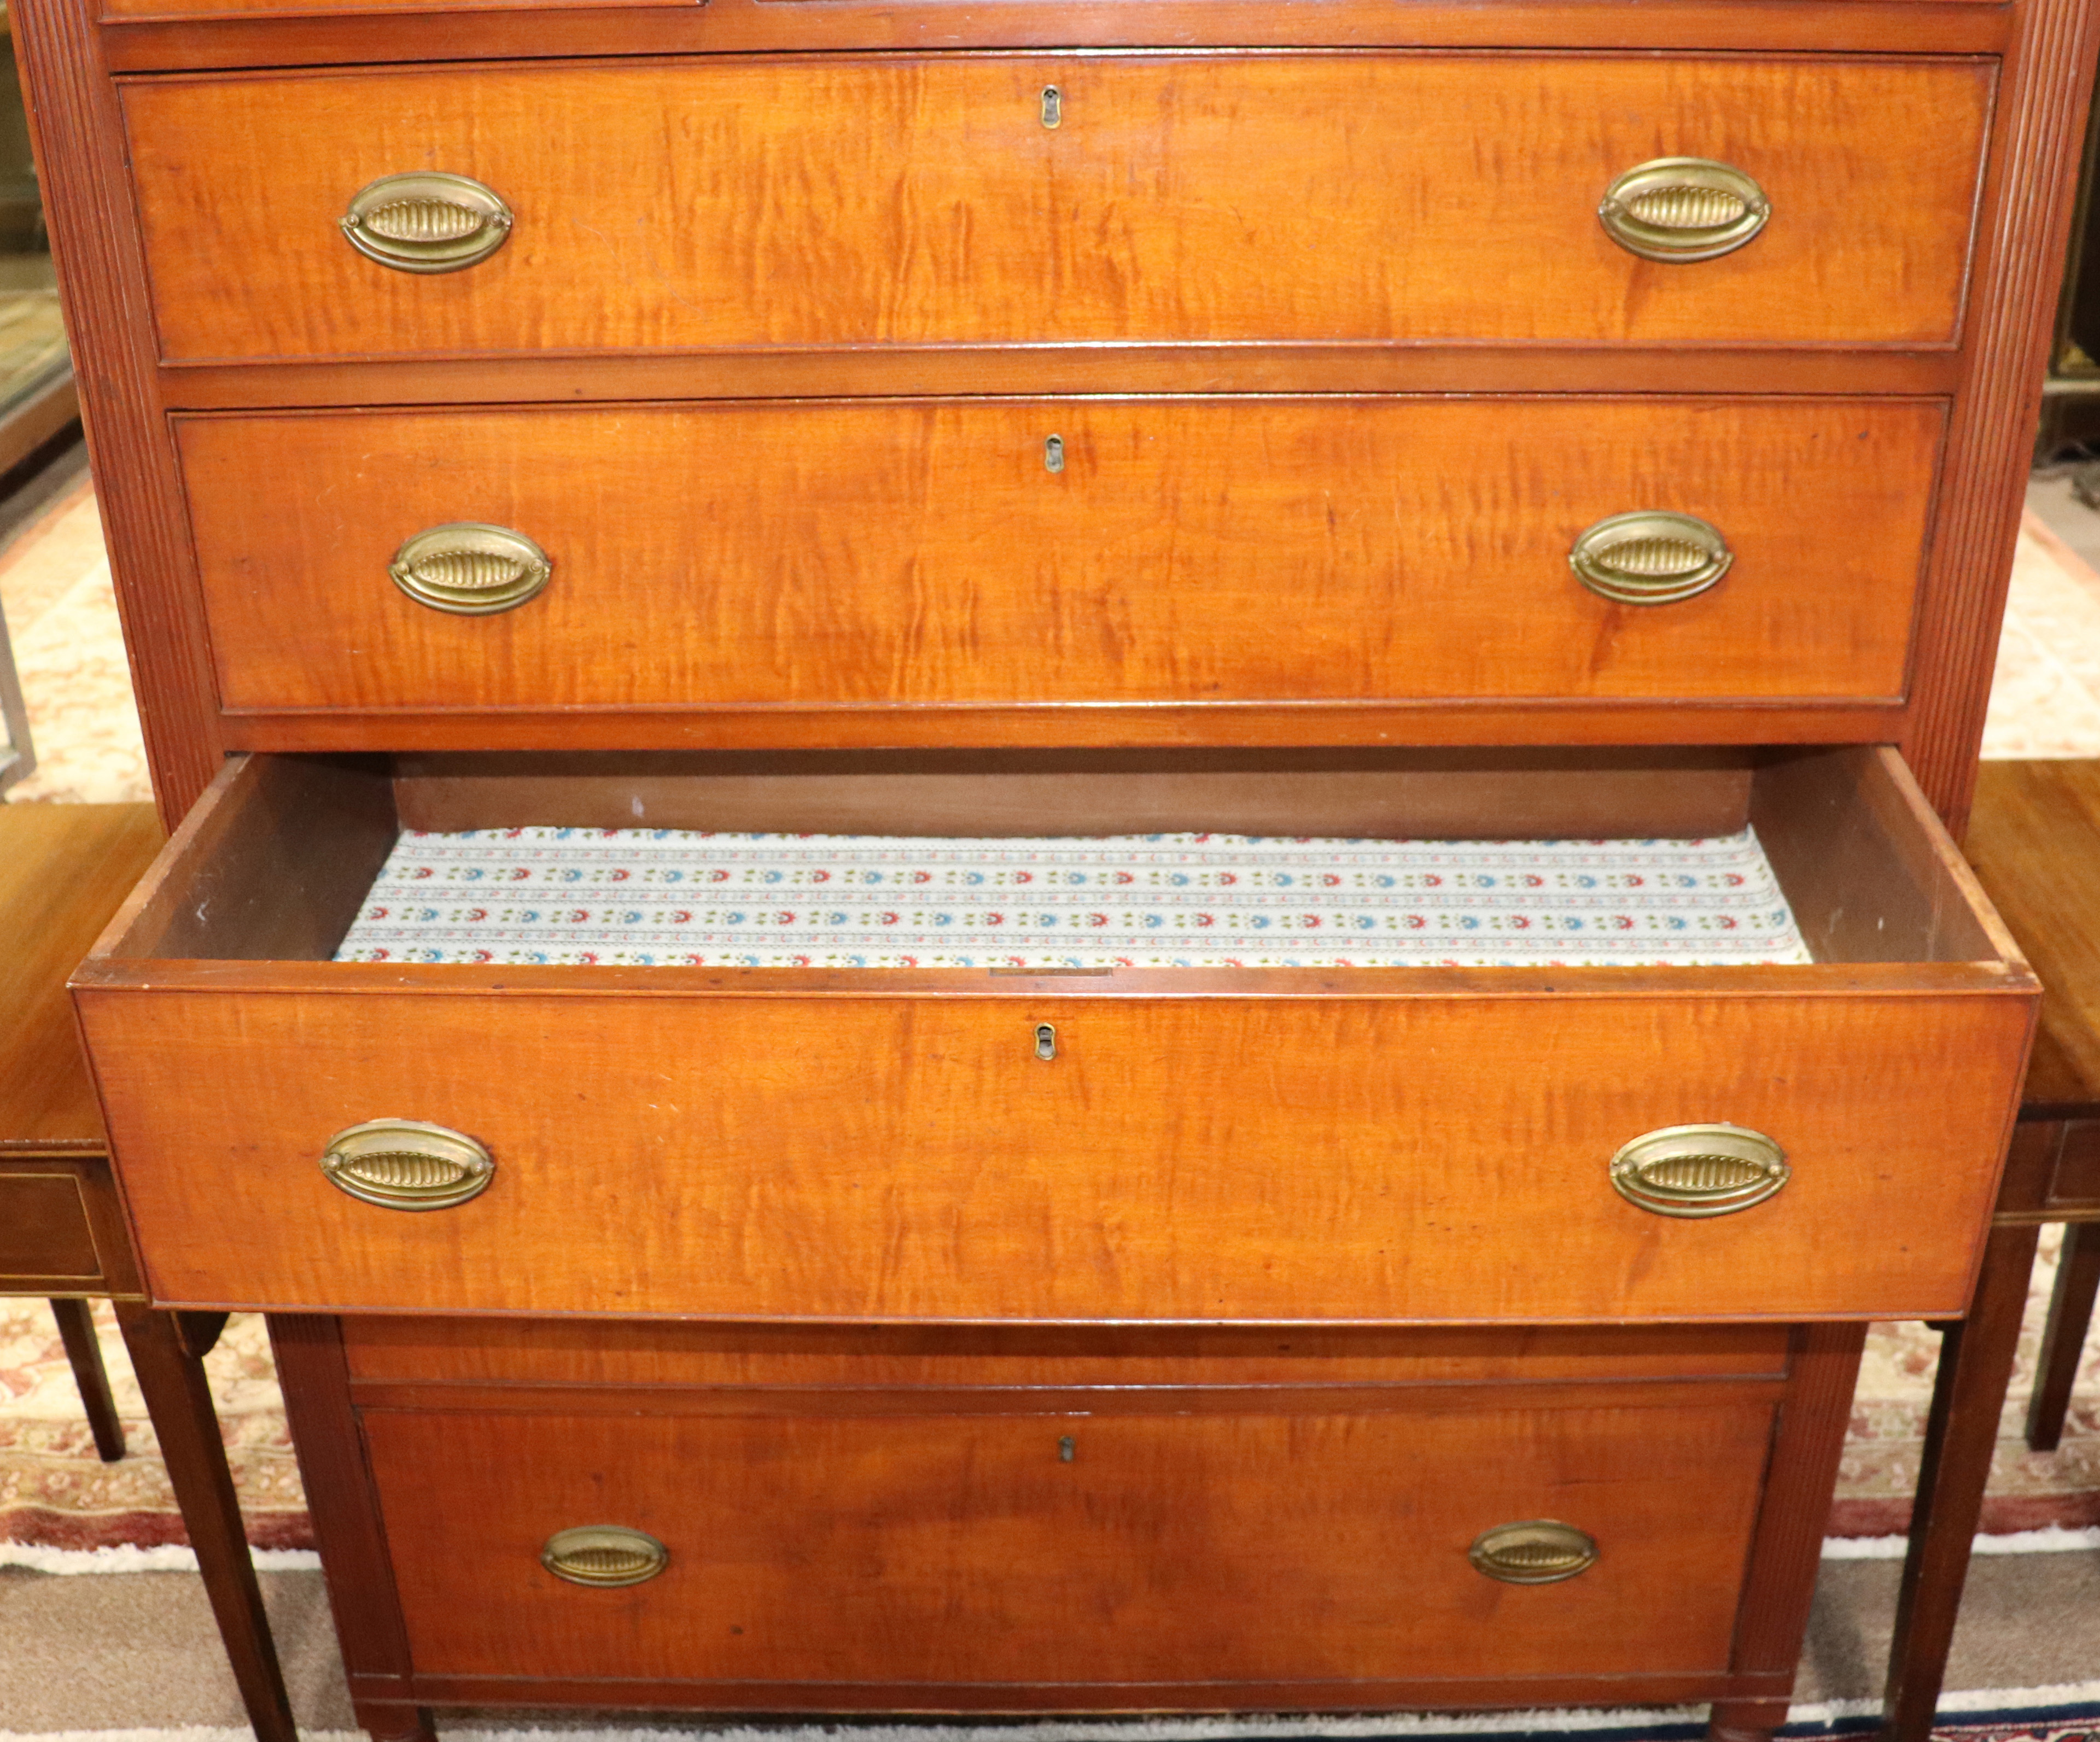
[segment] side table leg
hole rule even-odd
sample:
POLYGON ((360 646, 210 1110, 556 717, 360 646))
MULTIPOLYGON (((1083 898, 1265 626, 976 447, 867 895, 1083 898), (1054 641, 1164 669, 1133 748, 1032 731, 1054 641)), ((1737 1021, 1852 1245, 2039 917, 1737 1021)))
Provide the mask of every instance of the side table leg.
POLYGON ((234 1674, 258 1742, 296 1742, 296 1731, 251 1559, 214 1410, 200 1358, 186 1346, 174 1314, 118 1301, 117 1314, 234 1674))
POLYGON ((1899 1596, 1884 1708, 1886 1742, 1927 1742, 1931 1730, 2009 1381, 2039 1234, 2038 1225, 1995 1227, 1988 1237, 1974 1301, 1967 1320, 1946 1328, 1929 1420, 1907 1555, 1899 1596))
POLYGON ((104 1462, 122 1459, 126 1448, 107 1374, 93 1325, 91 1303, 77 1299, 53 1299, 48 1303, 55 1317, 99 1455, 104 1462))
POLYGON ((2041 1345, 2037 1373, 2027 1424, 2027 1440, 2032 1450, 2054 1452, 2059 1444, 2083 1349, 2093 1319, 2096 1298, 2100 1296, 2100 1224, 2073 1224, 2065 1227, 2060 1259, 2041 1345))

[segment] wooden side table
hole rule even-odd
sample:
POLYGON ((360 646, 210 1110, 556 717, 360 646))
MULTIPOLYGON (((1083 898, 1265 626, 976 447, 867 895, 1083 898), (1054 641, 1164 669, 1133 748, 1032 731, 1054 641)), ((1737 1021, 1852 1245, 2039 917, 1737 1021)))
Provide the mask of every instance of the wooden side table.
POLYGON ((2056 1443, 2100 1273, 2100 761, 1983 763, 1965 845, 1965 853, 2045 986, 2040 1021, 2007 1166, 1969 1317, 1942 1327, 1943 1338, 1896 1619, 1886 1705, 1890 1742, 1924 1742, 1931 1728, 2016 1349, 2040 1225, 2069 1223, 2029 1425, 2030 1441, 2045 1450, 2056 1443))
POLYGON ((121 1457, 123 1443, 86 1303, 92 1296, 112 1299, 243 1700, 258 1742, 294 1742, 296 1733, 249 1555, 202 1362, 224 1321, 224 1315, 164 1312, 148 1308, 106 1155, 103 1132, 64 990, 66 977, 157 851, 161 833, 151 805, 0 805, 0 1011, 8 1014, 0 1030, 0 1293, 42 1294, 51 1299, 101 1456, 121 1457))

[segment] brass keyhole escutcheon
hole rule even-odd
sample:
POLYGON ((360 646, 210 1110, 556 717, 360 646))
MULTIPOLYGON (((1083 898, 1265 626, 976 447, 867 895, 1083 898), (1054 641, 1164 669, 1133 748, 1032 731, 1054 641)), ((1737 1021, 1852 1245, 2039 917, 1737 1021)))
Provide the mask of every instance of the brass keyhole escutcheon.
POLYGON ((1044 462, 1047 471, 1053 474, 1061 473, 1065 468, 1065 442, 1061 435, 1052 434, 1046 438, 1044 444, 1044 462))
POLYGON ((1062 115, 1062 94, 1059 86, 1051 84, 1043 88, 1040 97, 1040 116, 1042 126, 1047 129, 1054 130, 1061 127, 1062 115))
POLYGON ((1035 1055, 1039 1060, 1047 1061, 1054 1061, 1057 1056, 1057 1034, 1054 1025, 1048 1023, 1043 1023, 1037 1025, 1035 1031, 1035 1055))

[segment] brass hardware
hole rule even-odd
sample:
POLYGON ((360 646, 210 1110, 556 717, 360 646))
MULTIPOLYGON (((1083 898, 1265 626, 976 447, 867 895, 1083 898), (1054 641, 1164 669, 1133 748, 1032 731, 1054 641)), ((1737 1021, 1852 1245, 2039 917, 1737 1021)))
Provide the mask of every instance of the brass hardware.
POLYGON ((1041 122, 1044 128, 1054 130, 1061 127, 1062 95, 1060 87, 1055 85, 1044 86, 1041 93, 1040 105, 1041 122))
POLYGON ((1076 1445, 1074 1436, 1067 1435, 1060 1437, 1058 1443, 1060 1461, 1068 1462, 1075 1462, 1076 1445))
POLYGON ((551 579, 551 561, 534 541, 514 530, 479 523, 453 523, 430 527, 412 536, 400 546, 388 569, 392 580, 408 596, 431 608, 457 615, 488 615, 514 608, 536 596, 551 579))
POLYGON ((1628 1201, 1655 1214, 1681 1218, 1705 1218, 1745 1210, 1776 1195, 1791 1177, 1784 1150, 1773 1140, 1755 1131, 1725 1123, 1670 1127, 1645 1134, 1625 1145, 1610 1162, 1611 1184, 1628 1201))
POLYGON ((1568 558, 1579 581, 1591 591, 1619 603, 1643 605, 1669 603, 1692 597, 1715 585, 1731 568, 1735 556, 1721 533, 1710 523, 1691 515, 1661 511, 1638 511, 1610 517, 1588 527, 1577 538, 1568 558))
POLYGON ((339 223, 350 244, 367 257, 395 270, 424 274, 448 272, 470 267, 495 254, 508 238, 514 219, 510 208, 493 190, 466 177, 426 171, 387 176, 373 182, 354 196, 339 223))
POLYGON ((1471 1545, 1468 1556, 1477 1571, 1502 1582, 1522 1585, 1549 1584, 1574 1577, 1595 1564, 1599 1555, 1596 1540, 1577 1528, 1552 1520, 1538 1519, 1506 1524, 1483 1533, 1471 1545))
POLYGON ((383 1207, 414 1211, 439 1209, 462 1203, 481 1193, 492 1181, 495 1164, 487 1149, 471 1136, 439 1125, 404 1119, 377 1119, 347 1128, 332 1136, 319 1165, 329 1182, 355 1198, 383 1207))
POLYGON ((1743 246, 1762 229, 1771 214, 1769 201, 1755 179, 1729 165, 1701 158, 1674 157, 1651 161, 1622 174, 1609 185, 1599 206, 1599 219, 1614 242, 1642 258, 1665 262, 1691 262, 1716 258, 1743 246))
POLYGON ((1065 468, 1065 445, 1061 436, 1052 434, 1046 439, 1044 445, 1044 461, 1047 470, 1052 473, 1061 473, 1065 468))
POLYGON ((587 1526, 560 1530, 547 1540, 540 1555, 542 1565, 556 1577, 575 1584, 598 1587, 619 1587, 639 1584, 661 1574, 668 1564, 668 1550, 662 1542, 642 1531, 616 1526, 587 1526))
POLYGON ((1057 1056, 1056 1030, 1053 1025, 1044 1023, 1037 1025, 1035 1035, 1035 1054, 1039 1060, 1054 1061, 1057 1056))

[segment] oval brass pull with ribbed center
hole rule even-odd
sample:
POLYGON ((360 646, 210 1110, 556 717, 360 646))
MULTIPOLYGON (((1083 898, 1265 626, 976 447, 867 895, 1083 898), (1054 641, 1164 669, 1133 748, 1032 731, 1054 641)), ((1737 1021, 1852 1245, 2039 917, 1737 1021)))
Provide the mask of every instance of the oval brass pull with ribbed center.
POLYGON ((452 523, 426 529, 404 542, 388 569, 392 580, 408 596, 431 608, 459 615, 488 615, 514 608, 536 596, 551 578, 551 560, 533 540, 511 529, 480 523, 452 523))
POLYGON ((476 1197, 491 1184, 495 1164, 487 1149, 471 1136, 441 1126, 412 1120, 381 1118, 340 1131, 330 1140, 320 1163, 324 1176, 338 1189, 363 1202, 389 1208, 419 1211, 450 1207, 476 1197))
POLYGON ((1621 1148, 1609 1165, 1612 1185, 1628 1201, 1655 1214, 1682 1218, 1712 1217, 1745 1210, 1776 1195, 1791 1177, 1785 1152, 1776 1141, 1756 1131, 1723 1123, 1670 1127, 1643 1135, 1621 1148))
POLYGON ((555 1576, 574 1584, 598 1587, 617 1587, 640 1584, 665 1571, 669 1559, 667 1546, 647 1533, 624 1526, 589 1526, 563 1529, 548 1538, 540 1555, 543 1566, 555 1576))
POLYGON ((1554 1583, 1576 1577, 1595 1563, 1599 1556, 1597 1541, 1582 1529, 1553 1520, 1537 1519, 1504 1524, 1484 1533, 1472 1543, 1468 1556, 1476 1569, 1489 1577, 1507 1583, 1529 1585, 1554 1583))
POLYGON ((1671 157, 1645 162, 1622 174, 1609 185, 1599 206, 1599 217, 1607 232, 1617 245, 1643 258, 1665 262, 1692 262, 1715 258, 1739 249, 1757 235, 1771 216, 1771 204, 1759 184, 1746 173, 1723 162, 1692 157, 1671 157))
POLYGON ((496 252, 508 238, 514 222, 512 212, 495 191, 470 178, 448 174, 428 172, 389 175, 371 183, 355 195, 339 223, 344 236, 363 255, 397 271, 428 274, 454 271, 475 264, 496 252))
POLYGON ((1569 553, 1569 564, 1585 588, 1616 602, 1643 605, 1669 603, 1692 597, 1715 585, 1730 569, 1735 557, 1723 535, 1710 523, 1694 516, 1664 511, 1639 511, 1612 516, 1590 527, 1578 536, 1569 553))

